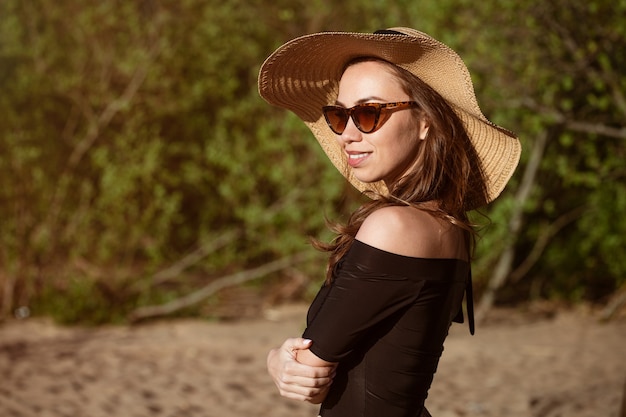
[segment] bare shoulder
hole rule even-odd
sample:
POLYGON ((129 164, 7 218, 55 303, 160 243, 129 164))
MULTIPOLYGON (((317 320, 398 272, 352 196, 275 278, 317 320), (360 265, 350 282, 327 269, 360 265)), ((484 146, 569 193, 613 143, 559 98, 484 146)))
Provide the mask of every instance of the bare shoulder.
POLYGON ((465 259, 467 251, 464 235, 461 229, 444 220, 435 217, 430 213, 412 207, 402 206, 388 206, 377 210, 369 215, 363 223, 356 236, 357 240, 379 249, 405 256, 428 258, 454 258, 465 259))

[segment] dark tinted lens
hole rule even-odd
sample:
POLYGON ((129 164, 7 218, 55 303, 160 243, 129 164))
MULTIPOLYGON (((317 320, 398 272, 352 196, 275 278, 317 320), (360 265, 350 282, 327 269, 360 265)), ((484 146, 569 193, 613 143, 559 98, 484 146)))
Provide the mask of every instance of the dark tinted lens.
POLYGON ((379 109, 375 106, 363 105, 355 108, 353 112, 353 119, 358 128, 363 132, 366 133, 372 132, 375 128, 378 117, 378 113, 379 109))
POLYGON ((347 124, 348 118, 347 110, 342 108, 334 107, 328 107, 323 110, 328 124, 335 133, 340 134, 345 130, 347 124))

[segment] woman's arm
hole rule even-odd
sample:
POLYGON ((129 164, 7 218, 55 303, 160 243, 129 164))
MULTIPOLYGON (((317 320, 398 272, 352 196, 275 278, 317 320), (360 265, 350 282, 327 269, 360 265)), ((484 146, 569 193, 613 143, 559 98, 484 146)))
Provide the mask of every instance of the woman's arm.
POLYGON ((296 359, 299 363, 316 368, 331 369, 333 373, 331 373, 329 382, 322 387, 321 391, 306 401, 316 404, 321 403, 325 398, 332 382, 332 378, 337 365, 337 363, 325 361, 317 356, 308 349, 296 350, 296 359))
POLYGON ((282 396, 293 399, 315 403, 321 402, 325 397, 333 377, 336 365, 323 361, 309 351, 312 341, 300 338, 287 339, 280 347, 270 351, 267 358, 267 365, 268 371, 282 396))

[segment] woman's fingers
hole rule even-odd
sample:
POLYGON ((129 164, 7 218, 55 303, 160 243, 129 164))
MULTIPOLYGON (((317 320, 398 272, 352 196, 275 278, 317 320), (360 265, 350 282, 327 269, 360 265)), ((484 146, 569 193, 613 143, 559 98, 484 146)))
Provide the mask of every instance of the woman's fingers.
POLYGON ((299 338, 289 338, 280 347, 269 352, 267 360, 267 365, 268 371, 278 388, 281 395, 285 397, 302 401, 309 401, 313 402, 317 399, 323 398, 334 376, 335 370, 335 366, 328 366, 318 367, 301 364, 296 359, 296 351, 309 348, 311 344, 310 340, 299 338))

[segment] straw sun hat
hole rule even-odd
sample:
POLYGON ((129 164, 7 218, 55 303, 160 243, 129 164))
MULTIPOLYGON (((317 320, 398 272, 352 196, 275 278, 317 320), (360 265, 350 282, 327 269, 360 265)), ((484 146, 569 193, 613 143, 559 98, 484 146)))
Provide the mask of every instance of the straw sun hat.
POLYGON ((344 154, 334 134, 326 124, 321 107, 334 103, 338 93, 338 86, 345 64, 358 57, 373 57, 383 59, 409 71, 438 92, 451 106, 462 120, 471 141, 481 161, 486 181, 487 201, 471 203, 473 209, 493 200, 501 193, 517 166, 521 152, 521 146, 515 134, 490 122, 482 113, 478 105, 468 69, 456 52, 428 35, 410 28, 392 28, 372 34, 365 33, 323 32, 299 37, 279 47, 262 65, 259 77, 259 93, 269 103, 293 111, 308 126, 332 162, 347 180, 360 191, 370 190, 383 194, 389 193, 383 182, 367 184, 358 180, 349 168, 344 154))

